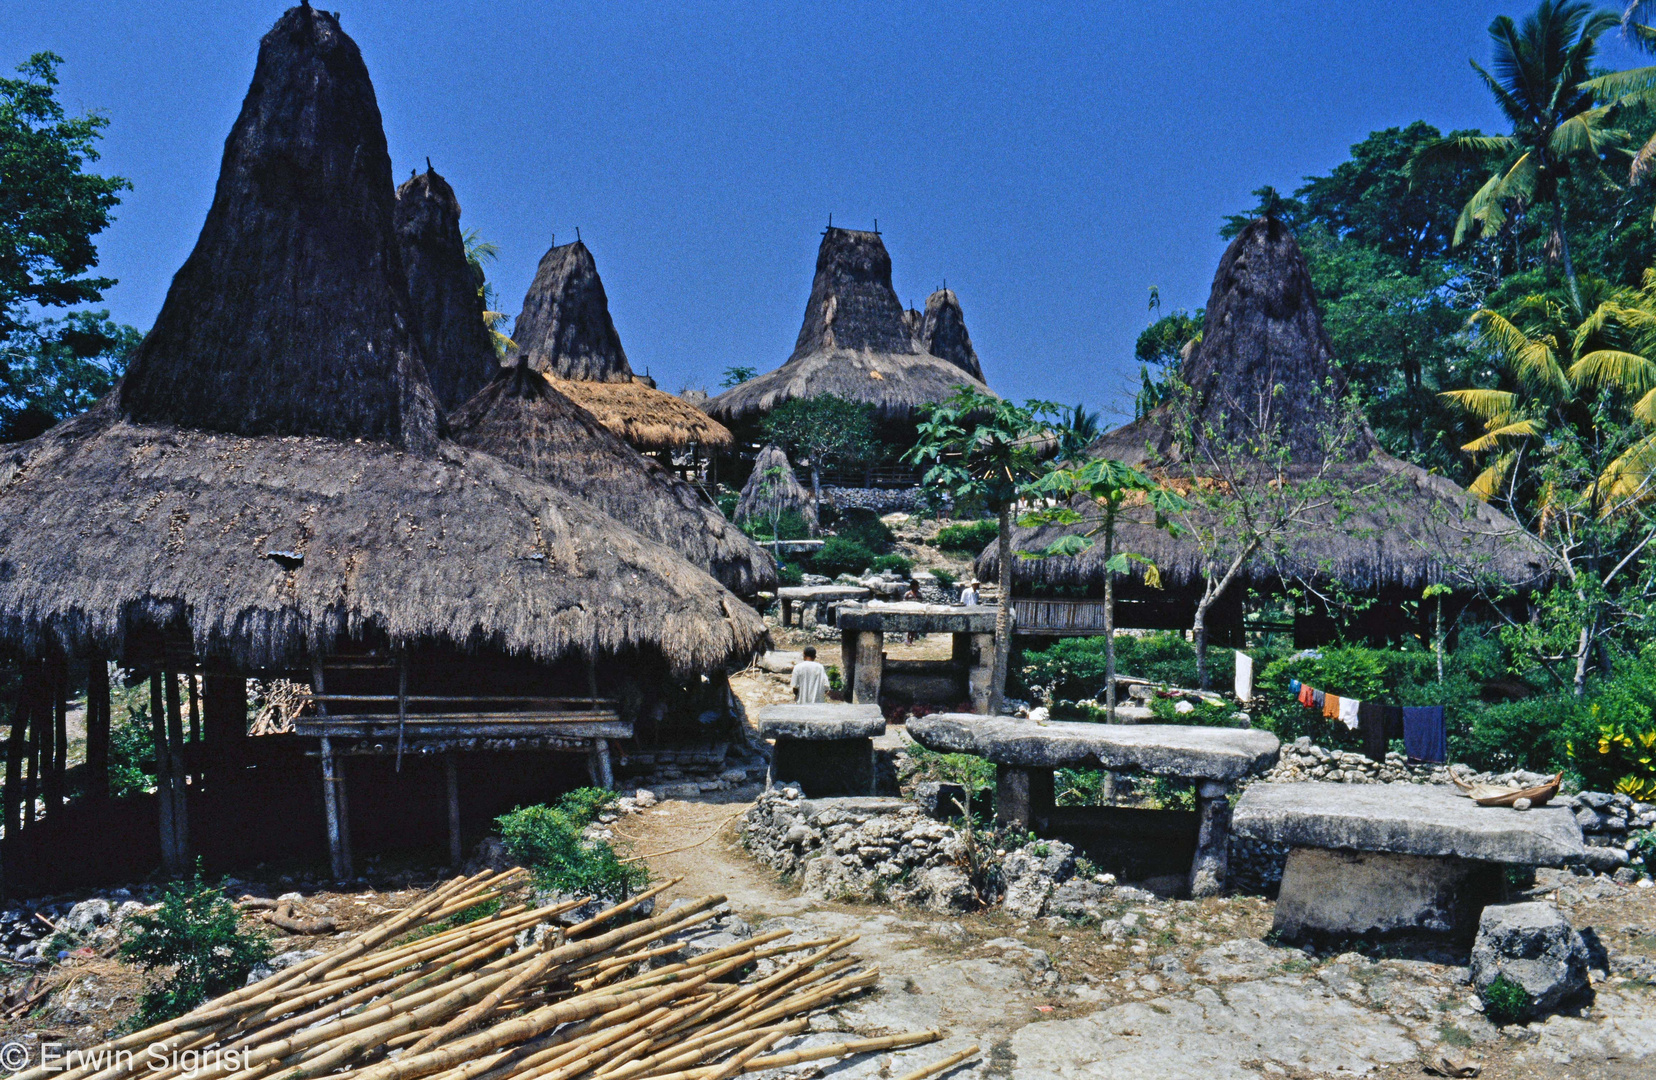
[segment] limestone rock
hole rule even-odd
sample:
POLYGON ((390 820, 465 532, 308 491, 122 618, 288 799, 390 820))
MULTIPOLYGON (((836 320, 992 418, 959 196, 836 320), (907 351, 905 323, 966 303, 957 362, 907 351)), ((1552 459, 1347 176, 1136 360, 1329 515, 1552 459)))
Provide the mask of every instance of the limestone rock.
POLYGON ((1484 910, 1471 956, 1471 979, 1481 994, 1500 975, 1522 987, 1530 996, 1529 1018, 1544 1015, 1577 998, 1588 986, 1589 954, 1582 937, 1553 905, 1541 902, 1489 906, 1484 910))
POLYGON ((112 915, 111 907, 108 901, 100 898, 94 898, 76 904, 63 919, 61 925, 65 930, 78 935, 84 935, 110 922, 112 915))
POLYGON ((1002 862, 1002 877, 1005 884, 1004 906, 1008 914, 1021 918, 1036 918, 1043 914, 1048 901, 1059 885, 1071 879, 1076 871, 1072 846, 1061 841, 1047 840, 1032 843, 1009 853, 1002 862))

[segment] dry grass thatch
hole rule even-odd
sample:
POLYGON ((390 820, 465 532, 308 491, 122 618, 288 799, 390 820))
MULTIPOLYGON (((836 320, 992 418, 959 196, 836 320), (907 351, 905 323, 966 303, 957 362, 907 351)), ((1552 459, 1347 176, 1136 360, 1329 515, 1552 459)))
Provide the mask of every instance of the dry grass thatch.
POLYGON ((730 430, 689 402, 641 382, 601 382, 561 379, 548 375, 547 380, 555 389, 593 415, 601 424, 633 446, 643 450, 682 449, 694 446, 717 450, 727 449, 735 444, 730 430))
POLYGON ((927 352, 947 360, 978 381, 983 381, 983 372, 965 324, 963 313, 957 297, 952 290, 944 288, 936 291, 927 300, 917 336, 927 352))
POLYGON ((413 337, 394 229, 389 160, 361 55, 331 15, 302 6, 286 12, 262 42, 252 87, 227 146, 219 188, 204 230, 125 383, 92 411, 0 454, 0 639, 27 653, 122 656, 132 634, 188 632, 196 655, 247 671, 291 668, 334 650, 343 638, 442 643, 549 660, 568 654, 661 654, 680 674, 705 671, 748 656, 765 635, 760 618, 703 571, 562 491, 492 457, 439 437, 437 411, 413 337))
POLYGON ((135 421, 148 424, 180 423, 246 435, 285 434, 385 440, 422 454, 434 452, 440 418, 414 338, 393 225, 394 186, 376 98, 358 48, 327 12, 298 6, 286 12, 263 39, 249 92, 225 145, 218 186, 196 247, 175 277, 155 324, 135 353, 120 392, 122 406, 135 421))
POLYGON ((825 230, 803 324, 793 353, 782 367, 732 388, 709 402, 710 414, 729 424, 769 412, 787 400, 831 394, 872 405, 884 420, 908 417, 921 405, 946 399, 958 385, 969 384, 987 392, 981 380, 949 360, 926 351, 913 334, 912 318, 905 313, 892 286, 890 257, 877 233, 831 228, 825 230))
POLYGON ((736 521, 753 519, 767 522, 772 512, 796 511, 813 527, 817 521, 817 508, 809 490, 799 482, 784 451, 775 445, 765 445, 757 456, 748 480, 741 491, 735 511, 736 521))
POLYGON ((765 633, 760 617, 699 569, 563 492, 483 453, 442 442, 432 455, 411 455, 379 441, 343 442, 315 437, 257 438, 132 423, 106 404, 35 439, 6 449, 0 473, 0 637, 35 653, 58 647, 73 655, 121 656, 127 634, 145 626, 188 626, 197 656, 223 659, 243 670, 292 668, 334 649, 339 640, 379 632, 398 642, 431 639, 550 660, 574 650, 603 653, 659 650, 678 672, 705 671, 749 656, 765 633))
POLYGON ((634 446, 648 450, 686 448, 693 445, 721 449, 734 445, 731 433, 693 405, 634 377, 608 309, 607 297, 590 251, 580 242, 552 247, 542 258, 512 333, 529 366, 547 375, 555 388, 595 416, 602 424, 634 446))
MULTIPOLYGON (((1259 219, 1247 225, 1226 250, 1214 279, 1201 342, 1186 354, 1180 376, 1189 389, 1199 437, 1251 441, 1263 425, 1272 425, 1290 457, 1290 473, 1314 474, 1328 457, 1324 442, 1338 423, 1345 386, 1331 353, 1302 253, 1288 228, 1273 220, 1259 219)), ((1489 578, 1520 586, 1538 584, 1551 573, 1551 558, 1518 524, 1450 481, 1386 454, 1360 422, 1344 456, 1329 475, 1336 488, 1351 494, 1311 514, 1285 538, 1278 558, 1255 558, 1243 571, 1250 584, 1267 585, 1282 574, 1371 592, 1385 588, 1418 589, 1435 582, 1464 586, 1489 578)), ((1201 473, 1202 455, 1182 455, 1173 411, 1165 407, 1099 438, 1092 454, 1148 466, 1174 479, 1201 473)), ((1198 546, 1141 522, 1125 521, 1118 527, 1116 548, 1152 559, 1168 584, 1177 587, 1199 582, 1206 570, 1198 546)), ((1077 557, 1018 561, 1014 571, 1020 582, 1092 586, 1104 581, 1102 546, 1098 545, 1077 557)), ((1013 546, 1037 551, 1077 527, 1018 530, 1013 546)), ((977 574, 992 579, 997 562, 993 546, 978 559, 977 574)))
POLYGON ((583 500, 646 537, 663 544, 704 569, 738 595, 748 596, 776 585, 775 562, 684 481, 634 449, 521 362, 500 375, 450 418, 457 442, 487 452, 583 500))
POLYGON ((427 173, 414 176, 396 189, 395 226, 417 333, 432 389, 441 408, 452 411, 490 382, 499 364, 489 332, 483 320, 483 300, 478 290, 479 284, 466 257, 460 225, 461 209, 452 187, 429 167, 427 173))

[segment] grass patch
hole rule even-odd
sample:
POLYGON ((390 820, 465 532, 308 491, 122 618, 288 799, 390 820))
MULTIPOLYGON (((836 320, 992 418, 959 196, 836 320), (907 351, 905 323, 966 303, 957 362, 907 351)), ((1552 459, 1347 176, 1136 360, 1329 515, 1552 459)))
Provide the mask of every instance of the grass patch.
POLYGON ((1448 1046, 1464 1049, 1472 1046, 1474 1041, 1471 1035, 1462 1028, 1453 1023, 1445 1022, 1439 1026, 1438 1033, 1440 1040, 1448 1046))

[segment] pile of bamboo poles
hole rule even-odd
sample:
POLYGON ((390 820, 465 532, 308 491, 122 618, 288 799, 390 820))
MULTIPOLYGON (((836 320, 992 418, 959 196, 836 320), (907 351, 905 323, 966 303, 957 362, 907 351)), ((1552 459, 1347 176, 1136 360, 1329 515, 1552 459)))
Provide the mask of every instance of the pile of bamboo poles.
POLYGON ((675 879, 567 929, 545 932, 538 942, 523 933, 580 904, 578 900, 540 908, 505 901, 523 882, 521 869, 453 880, 337 948, 205 1004, 186 1015, 17 1075, 17 1080, 268 1080, 305 1080, 326 1076, 365 1080, 576 1080, 717 1080, 794 1063, 919 1045, 939 1039, 937 1031, 855 1040, 804 1050, 770 1052, 777 1042, 806 1030, 811 1012, 874 984, 877 972, 842 954, 856 937, 782 943, 786 931, 763 934, 689 959, 673 960, 683 946, 667 939, 714 918, 725 897, 706 896, 652 917, 622 921, 636 905, 676 884, 675 879), (504 903, 493 915, 419 935, 455 914, 493 899, 504 903))

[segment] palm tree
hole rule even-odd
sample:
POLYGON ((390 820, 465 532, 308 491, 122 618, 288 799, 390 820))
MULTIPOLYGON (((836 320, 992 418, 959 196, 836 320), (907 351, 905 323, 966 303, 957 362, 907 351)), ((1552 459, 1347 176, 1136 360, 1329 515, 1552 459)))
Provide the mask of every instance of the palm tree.
POLYGON ((479 297, 484 303, 483 321, 491 336, 491 341, 498 357, 504 358, 515 345, 512 339, 498 329, 507 317, 505 313, 494 309, 498 299, 494 288, 487 281, 483 264, 496 260, 499 247, 494 243, 481 240, 476 229, 466 231, 462 238, 468 265, 471 269, 479 297))
POLYGON ((1492 233, 1501 230, 1510 210, 1546 203, 1551 205, 1552 231, 1578 319, 1585 314, 1559 197, 1559 184, 1578 164, 1590 162, 1596 170, 1605 154, 1620 148, 1626 134, 1610 126, 1615 104, 1601 105, 1590 72, 1600 36, 1620 23, 1616 15, 1581 0, 1545 0, 1518 25, 1509 16, 1498 16, 1488 28, 1494 47, 1493 74, 1475 61, 1470 62, 1513 127, 1511 135, 1457 137, 1424 148, 1411 165, 1411 172, 1444 160, 1498 161, 1488 181, 1468 200, 1456 224, 1455 244, 1478 231, 1492 233))

